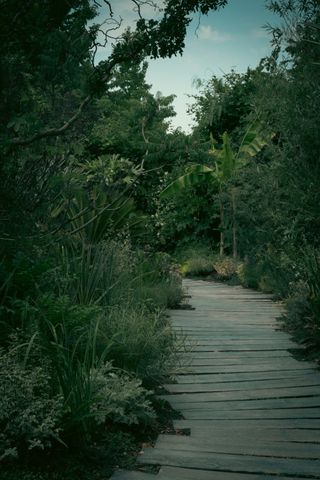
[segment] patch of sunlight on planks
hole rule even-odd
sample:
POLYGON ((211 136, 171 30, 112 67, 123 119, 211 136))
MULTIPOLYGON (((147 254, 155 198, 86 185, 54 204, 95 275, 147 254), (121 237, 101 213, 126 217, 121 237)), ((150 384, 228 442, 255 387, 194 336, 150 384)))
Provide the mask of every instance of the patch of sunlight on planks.
POLYGON ((300 362, 293 358, 291 351, 298 348, 280 328, 277 319, 283 312, 282 306, 272 302, 270 296, 236 286, 232 287, 217 283, 186 280, 185 284, 191 296, 191 303, 195 310, 174 310, 171 315, 174 329, 186 336, 191 346, 191 351, 182 355, 187 367, 177 378, 177 383, 165 385, 168 394, 160 396, 183 414, 183 419, 174 421, 174 427, 178 430, 187 432, 191 435, 160 435, 154 448, 147 448, 138 459, 139 465, 160 465, 159 473, 118 471, 113 475, 112 480, 293 480, 320 477, 320 373, 311 362, 300 362))

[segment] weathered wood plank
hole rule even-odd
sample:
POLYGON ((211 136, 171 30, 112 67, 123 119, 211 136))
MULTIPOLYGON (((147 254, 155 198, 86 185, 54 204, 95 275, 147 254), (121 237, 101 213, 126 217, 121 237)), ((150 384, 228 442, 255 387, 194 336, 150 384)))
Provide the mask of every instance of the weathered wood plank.
POLYGON ((245 473, 258 473, 278 475, 279 474, 312 476, 315 478, 320 478, 320 460, 291 459, 245 455, 221 454, 193 451, 191 456, 189 451, 179 450, 160 449, 146 449, 143 456, 138 459, 139 463, 145 464, 152 463, 156 463, 164 465, 202 469, 216 471, 221 471, 245 473))
POLYGON ((218 472, 214 472, 214 478, 212 471, 198 470, 181 468, 175 467, 170 467, 166 466, 161 468, 159 475, 154 480, 300 480, 304 477, 288 477, 278 476, 275 478, 274 476, 266 475, 244 474, 238 473, 218 472))
POLYGON ((253 419, 251 420, 178 420, 174 420, 173 423, 175 429, 181 430, 190 429, 193 433, 194 429, 199 432, 199 429, 210 431, 210 435, 214 435, 215 430, 223 428, 230 427, 235 430, 238 429, 252 427, 263 429, 273 428, 303 429, 313 429, 317 431, 317 438, 320 438, 320 419, 298 419, 266 420, 259 420, 253 419))
POLYGON ((267 380, 295 378, 299 379, 300 378, 315 377, 315 371, 320 380, 320 374, 312 369, 304 369, 306 370, 291 371, 287 371, 259 372, 256 374, 253 372, 246 372, 231 374, 200 374, 178 375, 176 378, 178 384, 199 383, 222 382, 227 382, 251 380, 267 380))
POLYGON ((309 396, 319 396, 320 392, 320 386, 306 386, 304 387, 297 387, 270 389, 255 389, 244 391, 240 390, 230 391, 225 391, 193 393, 183 393, 172 395, 163 395, 162 398, 169 401, 174 401, 174 396, 178 396, 177 400, 182 403, 182 402, 189 403, 203 401, 207 401, 218 402, 230 400, 247 400, 252 399, 275 398, 281 398, 309 396))
POLYGON ((196 402, 185 405, 185 403, 179 403, 179 399, 176 398, 173 403, 176 409, 201 410, 209 410, 213 409, 218 412, 225 410, 246 410, 269 409, 279 408, 283 409, 288 408, 299 408, 318 407, 320 410, 320 396, 311 396, 309 397, 302 397, 267 399, 248 400, 213 402, 196 402))
POLYGON ((191 438, 205 441, 209 445, 216 442, 231 442, 240 444, 252 441, 261 446, 266 442, 279 443, 280 450, 283 442, 290 442, 302 444, 304 443, 313 444, 320 444, 320 430, 308 428, 295 428, 291 422, 288 426, 284 426, 278 422, 274 425, 262 427, 255 422, 248 423, 244 422, 238 423, 235 429, 232 422, 214 423, 214 432, 211 426, 207 427, 202 424, 197 426, 199 422, 193 421, 184 421, 186 425, 191 426, 191 438))
POLYGON ((203 382, 199 383, 177 384, 168 384, 164 387, 172 394, 183 393, 214 392, 239 391, 247 391, 250 389, 254 389, 259 392, 260 390, 271 389, 276 394, 278 389, 289 388, 296 388, 310 386, 319 387, 318 393, 320 396, 320 376, 316 375, 312 375, 304 377, 295 377, 283 379, 266 379, 245 381, 221 382, 216 381, 216 382, 205 383, 203 382))
POLYGON ((156 480, 157 477, 153 474, 145 473, 145 472, 121 470, 117 470, 112 476, 112 480, 156 480))
POLYGON ((318 406, 313 408, 306 408, 276 409, 274 408, 269 410, 261 409, 239 410, 232 411, 226 410, 217 411, 213 409, 203 409, 199 410, 184 408, 183 413, 185 419, 199 420, 203 419, 208 420, 252 420, 256 419, 257 421, 269 419, 273 420, 278 419, 320 419, 320 410, 318 406))
POLYGON ((227 335, 223 336, 220 334, 213 330, 202 333, 198 333, 194 332, 190 333, 185 331, 183 332, 186 336, 191 338, 199 342, 209 340, 210 342, 214 342, 218 344, 222 343, 239 342, 258 342, 256 341, 267 342, 273 341, 280 342, 287 342, 288 338, 284 336, 279 336, 277 331, 274 335, 266 334, 262 334, 258 332, 251 332, 251 334, 242 335, 232 334, 227 335))
POLYGON ((214 436, 209 443, 207 439, 202 439, 185 436, 164 435, 160 435, 157 441, 156 448, 164 449, 177 450, 217 453, 270 456, 274 457, 316 459, 320 458, 320 444, 316 444, 306 443, 302 444, 295 442, 283 442, 280 447, 278 442, 265 441, 262 445, 253 440, 242 438, 234 441, 232 435, 227 439, 222 440, 214 436))
MULTIPOLYGON (((276 355, 274 354, 271 355, 269 351, 238 352, 234 351, 224 352, 197 352, 196 359, 195 356, 194 351, 191 350, 190 352, 183 352, 181 356, 183 360, 192 360, 196 362, 203 358, 210 359, 254 359, 250 362, 254 364, 255 359, 268 359, 281 358, 279 357, 285 358, 292 359, 292 354, 286 350, 277 352, 276 355)), ((301 363, 305 365, 305 362, 298 362, 301 363)))
POLYGON ((219 345, 221 346, 216 345, 210 346, 212 345, 200 345, 192 342, 192 348, 194 352, 238 352, 245 351, 243 352, 257 351, 261 351, 270 352, 271 356, 273 352, 282 351, 287 351, 289 347, 278 345, 277 344, 268 346, 268 345, 251 344, 235 345, 219 345))
POLYGON ((256 364, 251 363, 247 360, 240 361, 230 360, 218 361, 213 365, 192 365, 188 368, 186 368, 186 374, 195 373, 203 374, 208 373, 222 373, 253 372, 269 372, 276 371, 280 369, 284 371, 286 370, 293 371, 302 370, 305 368, 305 364, 299 363, 298 362, 290 363, 276 361, 267 363, 265 362, 256 362, 256 364))

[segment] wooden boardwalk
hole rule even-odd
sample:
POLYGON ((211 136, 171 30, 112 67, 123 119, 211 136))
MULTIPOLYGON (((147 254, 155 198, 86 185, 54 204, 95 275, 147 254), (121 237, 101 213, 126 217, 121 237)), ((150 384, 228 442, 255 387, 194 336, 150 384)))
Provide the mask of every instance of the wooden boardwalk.
POLYGON ((272 302, 269 296, 236 286, 232 287, 217 283, 186 280, 185 285, 192 297, 191 304, 196 310, 177 310, 172 313, 172 321, 175 329, 183 331, 194 344, 193 351, 185 355, 190 362, 190 372, 178 377, 178 383, 165 386, 170 394, 162 396, 181 412, 185 419, 175 421, 175 428, 189 432, 190 436, 176 435, 160 435, 154 448, 147 448, 139 458, 139 464, 161 465, 159 474, 120 471, 113 474, 112 480, 252 480, 320 478, 320 374, 313 364, 295 360, 287 349, 297 348, 283 331, 279 331, 276 319, 281 313, 280 306, 272 302))

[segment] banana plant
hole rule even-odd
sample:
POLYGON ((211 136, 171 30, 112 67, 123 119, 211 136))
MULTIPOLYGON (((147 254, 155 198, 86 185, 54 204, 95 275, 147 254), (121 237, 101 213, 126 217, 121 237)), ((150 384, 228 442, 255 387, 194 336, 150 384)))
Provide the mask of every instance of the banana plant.
MULTIPOLYGON (((268 144, 270 137, 264 135, 256 129, 250 128, 245 134, 237 151, 233 151, 229 134, 226 131, 222 136, 222 148, 217 148, 213 145, 210 151, 214 159, 215 163, 214 167, 199 164, 195 164, 190 167, 188 173, 176 179, 161 192, 161 197, 166 198, 179 192, 189 186, 194 186, 203 183, 216 184, 219 192, 220 206, 220 254, 224 254, 224 245, 225 215, 222 194, 225 188, 225 184, 232 178, 236 171, 248 164, 251 158, 255 156, 268 144)), ((236 193, 234 188, 231 193, 232 226, 233 248, 233 256, 237 259, 237 239, 236 220, 236 193)))

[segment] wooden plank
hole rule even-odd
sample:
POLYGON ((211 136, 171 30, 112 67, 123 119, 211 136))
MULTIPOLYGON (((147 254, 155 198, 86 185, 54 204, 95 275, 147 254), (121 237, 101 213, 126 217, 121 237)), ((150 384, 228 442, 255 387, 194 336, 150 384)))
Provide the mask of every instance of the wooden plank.
POLYGON ((312 369, 307 369, 303 370, 281 371, 265 372, 260 372, 256 373, 252 372, 245 372, 233 374, 200 374, 178 375, 176 378, 178 384, 199 383, 222 382, 228 382, 250 380, 282 379, 295 378, 300 378, 314 377, 316 372, 318 378, 320 379, 320 373, 319 373, 312 369))
POLYGON ((246 455, 257 455, 290 458, 303 458, 316 459, 320 458, 320 444, 314 444, 306 443, 302 444, 295 442, 282 442, 281 449, 278 442, 272 442, 268 441, 263 443, 262 445, 249 438, 241 438, 241 441, 234 441, 232 436, 227 440, 222 441, 214 435, 210 440, 206 439, 202 439, 185 436, 165 435, 160 435, 157 441, 156 448, 164 449, 177 450, 217 453, 239 454, 246 455))
MULTIPOLYGON (((281 330, 281 324, 277 323, 275 329, 271 328, 267 325, 265 325, 258 323, 255 327, 236 324, 236 325, 224 321, 220 322, 217 321, 211 322, 209 326, 202 325, 202 323, 194 320, 193 322, 190 322, 185 326, 183 331, 187 333, 203 333, 207 332, 218 335, 225 336, 232 334, 236 335, 237 334, 245 336, 250 334, 255 335, 268 335, 273 336, 279 334, 283 337, 289 335, 287 333, 281 330)), ((174 329, 180 332, 182 329, 179 325, 175 325, 176 322, 173 321, 173 329, 174 329)))
POLYGON ((266 331, 268 328, 271 333, 277 330, 281 329, 282 323, 278 315, 250 313, 246 312, 236 315, 235 312, 220 312, 212 313, 198 312, 193 319, 189 316, 181 317, 176 317, 172 319, 174 326, 178 327, 187 328, 194 327, 195 323, 198 327, 223 331, 223 324, 227 325, 226 332, 232 330, 241 332, 242 328, 244 332, 252 328, 252 332, 266 331))
MULTIPOLYGON (((251 422, 250 425, 246 422, 237 423, 237 427, 235 430, 233 422, 220 424, 216 421, 213 428, 211 422, 205 427, 202 422, 200 426, 196 426, 199 422, 189 420, 188 425, 192 424, 191 429, 191 438, 205 441, 208 444, 215 440, 222 443, 232 442, 239 444, 243 442, 247 444, 249 440, 261 446, 265 443, 279 443, 280 450, 283 442, 287 443, 290 442, 302 444, 306 443, 311 444, 320 444, 320 430, 307 428, 294 428, 291 423, 288 427, 280 425, 278 421, 275 426, 260 427, 256 422, 251 422)), ((184 420, 183 422, 188 422, 184 420)))
MULTIPOLYGON (((270 358, 270 352, 268 352, 268 356, 249 356, 246 354, 240 356, 236 354, 237 352, 229 352, 206 357, 205 354, 206 352, 202 352, 204 356, 199 357, 192 359, 191 357, 187 358, 181 358, 182 365, 191 366, 206 366, 225 365, 239 365, 244 364, 253 365, 264 364, 274 362, 278 360, 278 366, 280 366, 281 359, 292 359, 287 353, 283 354, 278 352, 272 355, 272 358, 270 358), (231 355, 233 353, 236 355, 231 355)), ((306 365, 305 369, 301 369, 304 371, 309 368, 306 365)), ((214 353, 213 351, 208 353, 214 353)), ((314 374, 316 371, 314 368, 314 374)))
POLYGON ((234 360, 226 360, 224 361, 217 361, 215 365, 202 366, 202 365, 197 366, 197 365, 191 366, 186 370, 186 374, 190 374, 190 370, 194 373, 204 374, 207 373, 220 373, 255 372, 269 372, 276 371, 280 369, 284 371, 287 370, 303 370, 305 366, 297 362, 293 363, 275 362, 264 363, 257 362, 256 365, 253 365, 244 360, 237 362, 234 360))
POLYGON ((190 468, 195 468, 207 470, 246 473, 261 473, 277 475, 279 474, 288 475, 312 476, 315 478, 320 478, 320 460, 314 460, 279 458, 258 456, 225 454, 207 453, 197 452, 193 451, 192 455, 187 451, 180 450, 152 449, 147 449, 144 453, 138 460, 140 464, 157 464, 190 468))
POLYGON ((112 476, 112 480, 156 480, 156 476, 153 474, 151 474, 139 471, 138 471, 117 470, 112 476))
POLYGON ((241 391, 246 391, 253 389, 258 392, 265 389, 272 389, 276 397, 277 393, 277 390, 287 388, 296 388, 310 386, 319 387, 318 392, 320 396, 320 376, 316 375, 311 375, 305 377, 301 376, 283 379, 266 379, 246 381, 220 382, 202 383, 167 384, 163 386, 172 394, 183 393, 214 392, 241 391))
MULTIPOLYGON (((308 396, 319 396, 320 392, 319 386, 307 386, 303 387, 279 388, 272 390, 266 389, 242 391, 235 391, 192 393, 187 393, 175 394, 178 398, 179 402, 191 403, 194 402, 208 401, 217 402, 231 400, 247 400, 252 399, 275 398, 280 398, 308 396)), ((169 401, 173 399, 173 395, 163 395, 162 398, 169 401)))
POLYGON ((198 341, 207 340, 218 343, 233 342, 239 342, 248 341, 252 342, 257 341, 266 342, 275 341, 279 341, 283 342, 288 340, 288 336, 279 336, 277 331, 274 335, 272 335, 265 333, 253 332, 245 334, 231 333, 223 336, 219 334, 214 330, 210 331, 202 332, 193 332, 183 331, 184 335, 188 338, 190 337, 194 340, 198 341))
POLYGON ((259 420, 272 419, 270 420, 281 419, 311 419, 313 418, 320 419, 320 407, 310 408, 272 409, 268 410, 262 409, 239 410, 233 411, 225 410, 217 411, 213 409, 203 409, 199 410, 184 408, 183 411, 183 415, 185 419, 199 420, 203 419, 210 420, 252 420, 256 419, 259 420))
POLYGON ((320 438, 320 419, 298 419, 266 420, 258 420, 253 419, 254 420, 181 420, 173 420, 174 428, 180 430, 189 429, 203 430, 209 430, 211 435, 215 434, 215 429, 227 428, 238 429, 252 427, 263 429, 273 428, 273 429, 277 428, 282 429, 286 428, 291 429, 312 429, 317 431, 317 437, 320 438))
MULTIPOLYGON (((222 346, 199 345, 192 342, 192 347, 194 352, 230 352, 235 351, 239 352, 244 351, 244 352, 257 351, 263 351, 268 352, 272 355, 273 352, 281 351, 282 350, 286 351, 291 347, 287 347, 280 345, 262 345, 258 344, 254 345, 245 344, 241 345, 220 345, 222 346)), ((299 347, 302 348, 304 347, 299 347)))
MULTIPOLYGON (((230 359, 235 358, 240 359, 256 359, 263 358, 270 359, 283 357, 284 358, 292 359, 291 353, 285 350, 277 352, 276 357, 273 353, 272 356, 269 351, 237 352, 236 351, 222 352, 197 352, 195 355, 195 352, 191 350, 190 352, 182 352, 182 359, 186 360, 193 360, 196 362, 203 358, 208 359, 230 359)), ((298 362, 300 363, 308 366, 308 363, 304 362, 298 362)), ((314 366, 312 367, 309 366, 309 368, 315 368, 314 366)), ((254 363, 254 360, 253 361, 250 363, 254 363)))
POLYGON ((193 334, 192 341, 194 341, 199 345, 206 345, 222 347, 228 346, 243 345, 252 345, 256 346, 259 345, 266 346, 264 345, 270 346, 271 340, 277 347, 282 346, 288 346, 288 348, 293 348, 297 346, 297 344, 287 339, 280 338, 276 339, 272 339, 268 338, 266 340, 257 338, 229 338, 221 339, 214 338, 214 335, 212 336, 213 338, 201 338, 197 339, 193 334))
POLYGON ((171 401, 170 402, 176 409, 185 411, 186 407, 189 410, 210 410, 214 409, 216 412, 227 410, 246 410, 269 409, 279 408, 283 409, 290 408, 301 408, 316 407, 320 408, 320 396, 311 396, 309 397, 298 397, 288 398, 268 399, 248 400, 213 402, 196 402, 187 404, 183 403, 179 403, 179 399, 178 397, 171 401))
POLYGON ((266 475, 244 474, 238 473, 218 472, 214 472, 214 478, 212 472, 212 471, 189 469, 174 467, 165 466, 161 468, 159 475, 154 480, 300 480, 304 477, 288 477, 278 476, 275 478, 274 476, 266 475))

